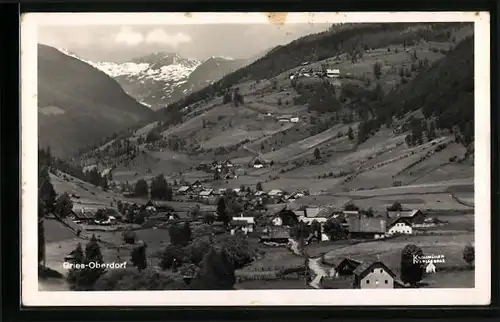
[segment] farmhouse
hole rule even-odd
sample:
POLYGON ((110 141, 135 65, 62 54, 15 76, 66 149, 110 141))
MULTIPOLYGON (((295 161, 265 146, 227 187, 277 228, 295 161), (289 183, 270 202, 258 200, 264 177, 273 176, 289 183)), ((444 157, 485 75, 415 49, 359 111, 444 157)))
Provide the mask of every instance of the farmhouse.
POLYGON ((290 117, 290 122, 294 123, 298 123, 300 119, 298 118, 300 117, 292 117, 291 119, 290 117))
POLYGON ((194 182, 191 186, 191 187, 195 189, 199 189, 202 188, 202 183, 198 180, 194 182))
POLYGON ((213 189, 208 189, 201 191, 199 194, 200 197, 205 199, 210 197, 211 195, 212 197, 213 189))
POLYGON ((397 280, 396 276, 385 264, 380 261, 376 261, 372 262, 367 262, 360 265, 355 269, 353 273, 354 277, 354 287, 360 289, 387 288, 395 288, 400 287, 402 283, 397 280))
POLYGON ((273 219, 272 222, 274 226, 292 226, 298 223, 298 218, 296 214, 285 206, 284 208, 279 211, 275 214, 273 219))
POLYGON ((327 264, 332 265, 333 265, 336 271, 339 275, 343 276, 352 275, 356 268, 362 264, 362 262, 352 258, 346 257, 339 260, 331 260, 327 261, 327 264))
POLYGON ((389 220, 387 227, 387 235, 402 234, 404 234, 411 235, 413 231, 412 232, 412 227, 410 221, 405 218, 400 217, 398 218, 394 218, 389 220))
POLYGON ((373 239, 384 238, 386 233, 387 226, 387 222, 384 218, 364 217, 358 216, 360 217, 349 216, 347 220, 349 227, 349 236, 352 238, 360 238, 373 239))
POLYGON ((188 193, 192 192, 192 188, 189 186, 182 186, 178 189, 177 193, 180 195, 184 195, 188 193))
POLYGON ((326 72, 327 77, 330 78, 338 78, 340 75, 340 70, 338 69, 327 69, 326 72))
POLYGON ((278 243, 288 243, 290 238, 290 230, 286 227, 278 227, 274 226, 276 227, 269 227, 264 235, 260 236, 260 241, 261 243, 265 242, 278 243))
POLYGON ((290 122, 293 117, 292 115, 280 115, 282 116, 278 116, 278 119, 277 117, 278 122, 290 122))
POLYGON ((267 193, 263 191, 256 191, 254 194, 254 196, 259 197, 263 197, 267 195, 267 193))
POLYGON ((269 161, 260 156, 256 156, 251 161, 250 160, 249 167, 258 168, 262 168, 270 163, 269 161))
POLYGON ((94 210, 82 210, 74 213, 74 218, 75 222, 86 223, 94 223, 94 222, 96 215, 96 211, 94 210))
POLYGON ((423 224, 425 220, 426 216, 425 215, 422 211, 418 210, 411 210, 409 211, 389 211, 388 210, 387 215, 389 219, 398 218, 403 218, 407 219, 410 223, 411 225, 418 224, 423 224))
POLYGON ((281 197, 283 194, 284 193, 280 190, 276 189, 272 190, 267 194, 270 196, 270 197, 275 198, 281 197))
POLYGON ((231 226, 240 226, 242 231, 246 234, 247 233, 252 232, 254 231, 255 223, 254 217, 246 217, 240 216, 238 217, 233 217, 232 219, 231 226))

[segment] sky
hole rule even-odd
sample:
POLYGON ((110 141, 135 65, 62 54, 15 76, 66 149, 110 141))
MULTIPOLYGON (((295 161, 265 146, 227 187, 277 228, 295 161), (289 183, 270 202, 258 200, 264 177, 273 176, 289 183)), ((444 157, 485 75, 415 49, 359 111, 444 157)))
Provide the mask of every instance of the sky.
POLYGON ((96 61, 110 61, 119 63, 129 61, 134 58, 159 51, 164 52, 174 52, 186 58, 203 60, 213 56, 220 56, 238 59, 250 58, 278 45, 283 45, 303 36, 327 30, 332 24, 288 23, 283 25, 261 24, 209 24, 155 25, 142 26, 138 25, 76 25, 64 26, 46 25, 38 27, 38 41, 43 44, 68 50, 87 60, 96 61))

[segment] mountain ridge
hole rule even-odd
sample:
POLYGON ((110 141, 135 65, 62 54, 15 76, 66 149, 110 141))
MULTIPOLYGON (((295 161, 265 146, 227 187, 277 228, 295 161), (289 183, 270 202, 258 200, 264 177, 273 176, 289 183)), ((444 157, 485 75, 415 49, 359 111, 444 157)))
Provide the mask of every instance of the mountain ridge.
POLYGON ((39 144, 43 147, 50 146, 54 154, 60 156, 67 156, 77 152, 81 148, 95 143, 104 137, 125 129, 139 122, 150 119, 153 115, 152 111, 127 94, 116 81, 105 73, 84 62, 77 57, 69 56, 57 49, 46 45, 38 44, 38 100, 39 144))

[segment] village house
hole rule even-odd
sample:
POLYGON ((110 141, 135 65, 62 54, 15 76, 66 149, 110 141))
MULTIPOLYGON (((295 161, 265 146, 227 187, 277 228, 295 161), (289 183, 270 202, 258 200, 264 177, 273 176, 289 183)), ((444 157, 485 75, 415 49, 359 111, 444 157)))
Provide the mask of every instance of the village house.
POLYGON ((159 212, 148 217, 148 222, 149 220, 161 222, 166 222, 175 220, 179 220, 179 215, 173 212, 167 211, 169 212, 159 212))
POLYGON ((263 191, 256 191, 254 194, 255 197, 262 197, 267 196, 267 193, 263 191))
POLYGON ((181 195, 185 195, 191 192, 192 192, 192 188, 189 186, 182 186, 177 190, 177 194, 181 195))
POLYGON ((413 233, 412 225, 411 225, 410 221, 405 218, 399 217, 391 219, 390 218, 387 227, 387 235, 403 234, 410 235, 413 233))
POLYGON ((206 189, 204 190, 199 193, 199 197, 202 199, 207 199, 211 197, 213 192, 213 189, 206 189))
POLYGON ((90 209, 82 209, 82 210, 74 212, 73 216, 75 223, 88 224, 93 224, 95 220, 96 216, 96 210, 90 209))
POLYGON ((274 226, 292 226, 298 223, 298 218, 294 211, 290 210, 285 206, 284 208, 277 212, 275 214, 273 217, 272 222, 274 226))
POLYGON ((326 72, 326 76, 329 78, 338 78, 340 75, 340 70, 338 69, 327 69, 326 72))
POLYGON ((356 268, 353 273, 354 277, 354 288, 363 289, 386 288, 398 288, 402 286, 401 282, 397 280, 396 275, 382 262, 377 260, 377 261, 363 263, 356 268))
POLYGON ((262 168, 269 165, 271 163, 263 157, 259 155, 260 156, 255 156, 251 161, 250 160, 249 167, 254 168, 262 168))
POLYGON ((260 236, 260 242, 263 243, 269 243, 286 244, 289 242, 290 236, 290 230, 288 227, 280 226, 272 226, 267 228, 265 233, 264 234, 260 236))
POLYGON ((292 115, 282 115, 277 117, 278 122, 290 122, 293 117, 292 115))
POLYGON ((192 189, 202 189, 202 183, 198 180, 196 181, 191 185, 192 189))
POLYGON ((269 197, 279 199, 277 198, 281 198, 283 196, 283 192, 282 191, 278 189, 273 189, 275 190, 271 190, 268 194, 269 197))
POLYGON ((357 216, 359 217, 350 216, 346 219, 349 226, 349 234, 350 238, 375 239, 384 238, 386 233, 387 227, 387 222, 384 218, 370 217, 365 217, 357 216))
POLYGON ((341 276, 345 276, 352 275, 356 268, 362 264, 362 262, 352 258, 346 257, 344 258, 340 258, 337 260, 333 259, 326 261, 326 264, 333 266, 338 274, 341 276))
MULTIPOLYGON (((233 217, 231 222, 231 226, 235 228, 238 227, 246 234, 250 233, 254 231, 255 224, 255 220, 254 217, 249 217, 239 216, 237 217, 233 217)), ((233 231, 232 234, 234 234, 233 231)))
POLYGON ((422 211, 418 210, 408 210, 406 211, 387 211, 387 216, 389 219, 400 218, 404 218, 408 220, 412 226, 416 224, 419 225, 424 224, 426 217, 424 213, 422 211))

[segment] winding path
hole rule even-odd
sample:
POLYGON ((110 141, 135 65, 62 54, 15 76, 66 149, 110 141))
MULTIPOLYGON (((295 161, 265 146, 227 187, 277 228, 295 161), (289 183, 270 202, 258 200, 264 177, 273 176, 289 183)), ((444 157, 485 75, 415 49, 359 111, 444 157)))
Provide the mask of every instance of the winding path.
MULTIPOLYGON (((337 277, 338 275, 333 267, 328 269, 321 264, 321 257, 314 258, 310 257, 308 259, 308 266, 309 270, 313 272, 315 276, 308 285, 316 289, 322 289, 321 280, 326 277, 337 277)), ((294 254, 298 256, 302 256, 299 247, 298 242, 293 239, 289 239, 289 248, 294 254)))

